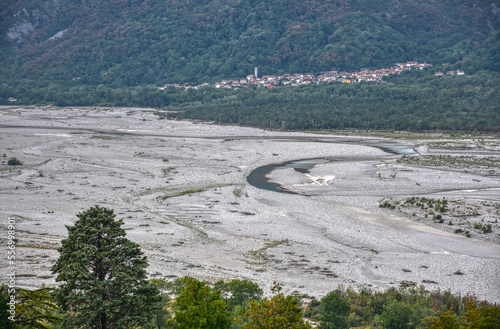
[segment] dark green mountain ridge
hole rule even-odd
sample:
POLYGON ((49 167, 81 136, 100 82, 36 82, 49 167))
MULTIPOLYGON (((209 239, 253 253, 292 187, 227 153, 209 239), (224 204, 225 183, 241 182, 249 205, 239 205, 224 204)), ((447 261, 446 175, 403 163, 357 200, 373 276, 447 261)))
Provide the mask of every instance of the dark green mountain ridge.
POLYGON ((0 4, 1 82, 27 78, 49 83, 67 83, 74 77, 80 77, 79 83, 117 87, 180 82, 200 83, 215 81, 222 78, 242 77, 253 72, 256 65, 263 74, 295 73, 304 72, 317 73, 323 70, 351 70, 386 67, 400 61, 417 60, 449 69, 462 69, 469 73, 480 70, 499 71, 500 59, 499 38, 500 16, 499 1, 465 0, 386 0, 331 0, 321 1, 286 0, 252 1, 230 0, 105 0, 71 0, 49 1, 3 0, 0 4))

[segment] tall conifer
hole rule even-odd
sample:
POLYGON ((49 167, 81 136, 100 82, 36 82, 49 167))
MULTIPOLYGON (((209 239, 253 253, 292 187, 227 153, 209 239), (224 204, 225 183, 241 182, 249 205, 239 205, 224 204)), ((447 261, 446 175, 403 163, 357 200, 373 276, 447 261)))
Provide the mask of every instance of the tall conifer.
POLYGON ((161 307, 159 303, 161 299, 158 289, 152 284, 148 283, 145 270, 148 265, 147 260, 138 244, 126 239, 122 220, 116 220, 113 210, 96 206, 78 214, 78 219, 73 226, 68 226, 69 236, 61 242, 63 247, 59 248, 60 256, 52 270, 54 274, 58 274, 56 280, 63 283, 54 291, 55 299, 63 311, 67 312, 65 328, 94 328, 99 329, 148 327, 156 311, 161 307))

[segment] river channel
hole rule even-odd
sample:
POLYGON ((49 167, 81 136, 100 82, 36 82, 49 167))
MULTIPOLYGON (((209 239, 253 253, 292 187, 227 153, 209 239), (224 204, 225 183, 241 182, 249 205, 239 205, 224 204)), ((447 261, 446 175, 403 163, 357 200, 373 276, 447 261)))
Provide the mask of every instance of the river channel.
MULTIPOLYGON (((273 170, 290 168, 302 174, 306 174, 317 165, 338 161, 338 159, 332 158, 315 158, 311 159, 301 159, 262 166, 255 169, 246 177, 249 184, 257 188, 281 193, 294 194, 299 194, 283 187, 281 184, 269 179, 268 175, 275 171, 273 170)), ((348 142, 348 144, 360 145, 374 147, 378 148, 387 153, 395 155, 414 156, 420 155, 414 150, 415 145, 409 144, 389 143, 385 141, 375 140, 371 140, 369 141, 356 141, 348 142)), ((302 194, 300 195, 310 196, 306 194, 302 194)))

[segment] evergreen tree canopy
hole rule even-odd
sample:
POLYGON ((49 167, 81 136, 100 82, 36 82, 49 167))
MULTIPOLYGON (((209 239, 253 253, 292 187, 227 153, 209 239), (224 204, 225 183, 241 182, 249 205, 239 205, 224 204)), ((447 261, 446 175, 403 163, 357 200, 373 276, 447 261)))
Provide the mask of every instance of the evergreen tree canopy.
POLYGON ((69 234, 68 238, 62 241, 62 246, 59 250, 60 256, 52 270, 57 276, 56 280, 63 283, 54 291, 55 299, 63 311, 66 311, 65 328, 85 328, 110 329, 135 328, 139 326, 147 327, 155 313, 160 307, 161 298, 155 285, 147 282, 145 269, 148 265, 146 258, 140 249, 139 245, 125 238, 126 233, 122 227, 123 220, 116 220, 113 210, 96 206, 77 214, 78 219, 73 226, 67 227, 69 234))

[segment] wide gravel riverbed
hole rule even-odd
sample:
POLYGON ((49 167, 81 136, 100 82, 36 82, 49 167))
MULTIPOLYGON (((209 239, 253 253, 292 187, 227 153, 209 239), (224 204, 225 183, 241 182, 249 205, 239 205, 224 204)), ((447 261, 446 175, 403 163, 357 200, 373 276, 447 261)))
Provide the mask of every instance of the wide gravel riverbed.
MULTIPOLYGON (((412 153, 412 145, 422 154, 433 154, 433 149, 426 146, 428 142, 267 131, 260 129, 178 121, 160 120, 153 109, 113 108, 0 107, 0 224, 2 245, 7 246, 7 220, 16 222, 17 285, 30 288, 56 284, 50 269, 57 257, 61 239, 67 236, 66 226, 75 223, 77 213, 95 205, 110 207, 124 220, 128 238, 140 244, 148 257, 150 276, 170 279, 187 275, 210 281, 235 278, 255 280, 267 293, 274 280, 280 282, 287 293, 301 293, 321 297, 340 285, 381 289, 402 284, 422 284, 429 289, 440 289, 500 302, 500 259, 499 230, 493 205, 500 204, 500 175, 496 171, 426 166, 396 162, 402 156, 385 150, 412 153), (412 196, 445 199, 452 204, 476 207, 474 215, 446 218, 444 224, 434 221, 419 210, 380 208, 379 202, 402 200, 412 196), (285 194, 247 182, 248 175, 261 166, 310 159, 326 159, 305 168, 278 166, 259 179, 274 182, 285 194), (492 233, 474 230, 471 223, 479 222, 492 225, 492 233), (13 156, 22 161, 23 166, 7 166, 7 160, 13 156), (454 233, 459 228, 470 233, 454 233)), ((438 154, 475 156, 473 149, 451 151, 443 147, 438 154)), ((492 148, 481 151, 481 156, 498 158, 500 151, 493 146, 499 141, 489 140, 492 148)), ((6 249, 0 263, 2 282, 7 282, 8 267, 6 249)))

